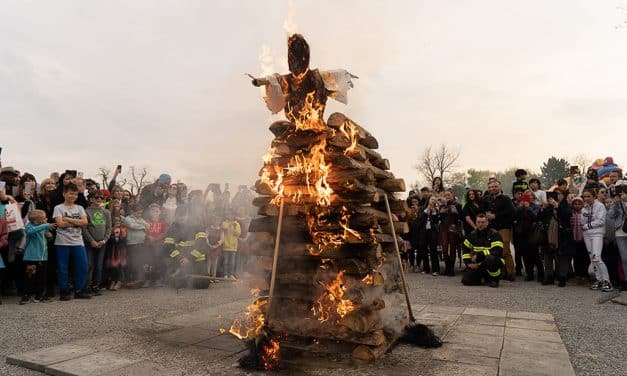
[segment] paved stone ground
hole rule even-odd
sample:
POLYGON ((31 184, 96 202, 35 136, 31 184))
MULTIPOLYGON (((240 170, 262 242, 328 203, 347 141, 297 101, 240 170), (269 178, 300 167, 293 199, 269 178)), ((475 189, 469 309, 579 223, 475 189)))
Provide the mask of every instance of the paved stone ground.
MULTIPOLYGON (((431 351, 400 344, 374 365, 357 365, 318 359, 303 359, 298 365, 290 364, 286 374, 324 375, 336 370, 348 375, 403 374, 554 375, 600 375, 621 374, 627 365, 624 355, 624 341, 627 331, 625 306, 611 303, 597 304, 600 293, 573 286, 562 289, 529 282, 503 283, 500 289, 462 287, 457 278, 410 274, 413 307, 419 320, 432 326, 446 341, 442 348, 431 351)), ((235 366, 244 349, 242 343, 227 335, 220 335, 219 327, 228 327, 232 318, 249 303, 248 292, 241 283, 222 283, 204 291, 175 291, 165 288, 111 292, 90 301, 58 302, 18 306, 15 299, 6 299, 0 310, 0 326, 3 332, 0 353, 8 362, 19 363, 55 375, 78 374, 72 370, 83 369, 83 375, 146 375, 247 374, 235 366)), ((2 362, 0 375, 37 375, 42 373, 2 362)))

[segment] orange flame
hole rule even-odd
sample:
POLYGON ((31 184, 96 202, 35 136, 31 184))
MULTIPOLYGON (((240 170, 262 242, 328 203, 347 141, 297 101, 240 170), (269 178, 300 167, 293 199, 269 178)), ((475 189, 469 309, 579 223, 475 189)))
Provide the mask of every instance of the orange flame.
POLYGON ((252 289, 251 294, 255 297, 255 301, 247 307, 244 320, 236 319, 230 327, 229 333, 240 339, 244 339, 249 338, 253 335, 257 336, 261 334, 262 329, 265 324, 265 317, 263 310, 267 304, 267 300, 259 298, 259 289, 252 289))
POLYGON ((277 369, 280 363, 280 343, 276 338, 271 338, 266 344, 262 345, 261 350, 262 353, 261 358, 265 370, 272 370, 277 369))
POLYGON ((340 126, 339 131, 343 134, 349 139, 351 143, 349 147, 345 149, 344 154, 348 155, 356 150, 358 146, 359 136, 359 132, 357 128, 352 123, 348 121, 344 121, 342 125, 340 126))
POLYGON ((341 270, 337 275, 335 279, 331 283, 327 284, 323 281, 319 281, 319 283, 325 290, 317 300, 311 310, 314 316, 321 322, 327 321, 334 317, 341 319, 356 308, 355 304, 351 301, 347 299, 343 299, 344 294, 347 289, 343 279, 345 270, 341 270))
POLYGON ((361 281, 368 285, 370 285, 374 284, 374 279, 372 275, 370 274, 366 275, 361 281))

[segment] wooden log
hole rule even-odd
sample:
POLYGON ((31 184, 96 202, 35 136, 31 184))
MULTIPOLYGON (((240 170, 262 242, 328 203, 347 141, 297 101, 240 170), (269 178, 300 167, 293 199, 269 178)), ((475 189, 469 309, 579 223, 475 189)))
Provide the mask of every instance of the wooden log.
POLYGON ((314 145, 319 143, 326 138, 326 133, 309 131, 296 131, 288 134, 285 138, 285 142, 289 145, 296 148, 300 149, 314 145))
MULTIPOLYGON (((249 232, 269 232, 271 233, 276 231, 277 223, 278 222, 276 217, 259 217, 251 220, 249 227, 249 232)), ((300 217, 294 216, 285 216, 283 220, 283 228, 285 232, 302 232, 306 230, 306 224, 304 219, 300 217)))
POLYGON ((375 160, 370 160, 371 163, 375 166, 381 169, 385 170, 389 170, 390 168, 390 163, 388 159, 379 159, 375 160))
POLYGON ((359 147, 349 150, 342 148, 334 147, 332 146, 327 148, 326 154, 326 158, 332 159, 340 155, 344 155, 355 160, 363 162, 367 161, 368 157, 363 147, 359 147))
POLYGON ((283 320, 270 320, 269 325, 270 329, 279 332, 284 332, 303 337, 310 337, 324 339, 344 341, 357 344, 362 344, 374 346, 380 345, 386 342, 386 338, 382 329, 372 331, 372 332, 362 334, 349 331, 343 332, 337 330, 337 326, 318 322, 313 317, 308 323, 301 320, 293 320, 293 317, 288 317, 283 320))
POLYGON ((388 192, 403 192, 406 190, 406 186, 404 180, 402 179, 397 179, 393 178, 391 179, 384 179, 377 182, 377 186, 382 189, 383 189, 388 192))
POLYGON ((366 333, 372 330, 376 325, 380 324, 380 311, 378 310, 360 309, 362 310, 357 310, 350 313, 345 316, 339 321, 339 325, 345 326, 350 330, 357 333, 366 333))
POLYGON ((252 205, 258 207, 264 206, 265 205, 269 203, 273 200, 275 196, 271 195, 273 196, 263 195, 265 196, 258 196, 253 198, 252 205))
POLYGON ((371 164, 369 161, 363 162, 358 161, 347 156, 342 154, 330 159, 330 162, 335 169, 342 169, 346 168, 353 169, 371 169, 374 175, 376 180, 393 179, 394 175, 390 172, 377 167, 371 164))
MULTIPOLYGON (((284 206, 284 215, 288 216, 292 216, 305 215, 308 213, 310 208, 309 205, 303 204, 299 204, 289 203, 284 206)), ((258 213, 260 215, 267 216, 271 216, 275 217, 279 215, 279 206, 277 205, 268 203, 263 206, 259 208, 258 213)))
POLYGON ((345 259, 336 259, 335 263, 339 270, 344 270, 346 274, 353 275, 363 275, 367 273, 371 270, 366 262, 360 260, 356 258, 347 258, 345 259))
POLYGON ((279 137, 281 136, 288 131, 291 131, 296 129, 296 125, 291 122, 283 120, 279 120, 272 123, 269 128, 272 133, 276 136, 279 137))
POLYGON ((275 239, 274 231, 272 232, 254 232, 254 240, 253 244, 261 244, 268 245, 272 247, 274 245, 275 239))
POLYGON ((273 149, 274 154, 284 156, 291 156, 295 154, 298 149, 291 147, 290 145, 283 141, 278 139, 276 139, 272 141, 271 146, 273 149))
POLYGON ((327 121, 327 125, 333 128, 338 129, 346 122, 348 126, 356 129, 359 139, 359 143, 369 148, 374 149, 378 149, 378 142, 370 133, 353 121, 345 116, 344 114, 339 113, 335 113, 331 114, 327 121))
POLYGON ((389 219, 387 214, 383 211, 379 210, 374 207, 366 205, 361 206, 353 206, 352 211, 356 214, 366 215, 373 217, 377 223, 381 223, 383 224, 388 223, 389 219))
POLYGON ((358 360, 369 362, 374 362, 386 353, 389 348, 390 348, 391 344, 386 341, 380 345, 374 346, 361 345, 355 348, 352 353, 352 358, 358 360))

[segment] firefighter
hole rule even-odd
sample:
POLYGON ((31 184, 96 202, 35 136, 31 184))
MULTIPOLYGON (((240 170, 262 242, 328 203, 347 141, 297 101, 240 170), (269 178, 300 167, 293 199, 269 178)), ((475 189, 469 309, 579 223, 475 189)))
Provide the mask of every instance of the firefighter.
POLYGON ((498 231, 488 227, 488 219, 484 213, 479 213, 476 219, 476 229, 468 235, 463 244, 463 250, 462 259, 467 267, 462 280, 463 285, 481 285, 484 278, 490 287, 498 287, 499 279, 502 277, 504 262, 502 258, 503 248, 503 244, 502 239, 498 231))
POLYGON ((207 276, 207 266, 206 262, 207 254, 207 244, 206 240, 207 236, 201 226, 188 222, 188 211, 186 206, 182 205, 177 207, 175 213, 175 221, 170 227, 164 239, 164 253, 167 260, 168 267, 167 278, 172 285, 176 288, 190 287, 197 288, 207 288, 210 280, 191 276, 207 276))

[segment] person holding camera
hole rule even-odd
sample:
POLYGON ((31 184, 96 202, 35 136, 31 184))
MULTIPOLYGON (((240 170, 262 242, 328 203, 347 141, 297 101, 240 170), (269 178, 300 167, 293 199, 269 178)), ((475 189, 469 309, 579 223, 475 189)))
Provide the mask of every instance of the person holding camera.
POLYGON ((442 202, 439 208, 440 222, 440 243, 445 264, 445 269, 444 274, 448 276, 455 276, 454 270, 458 244, 461 231, 461 215, 462 211, 461 206, 457 203, 452 189, 447 188, 444 193, 442 202))
POLYGON ((584 203, 584 207, 582 211, 582 220, 583 238, 587 249, 594 267, 597 280, 591 287, 592 290, 601 290, 605 292, 611 292, 613 288, 609 280, 609 275, 607 267, 601 257, 605 232, 606 209, 604 205, 596 199, 596 194, 594 189, 584 189, 582 196, 584 203))

